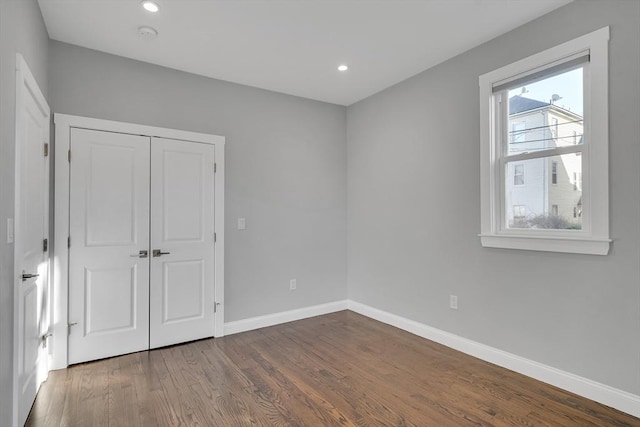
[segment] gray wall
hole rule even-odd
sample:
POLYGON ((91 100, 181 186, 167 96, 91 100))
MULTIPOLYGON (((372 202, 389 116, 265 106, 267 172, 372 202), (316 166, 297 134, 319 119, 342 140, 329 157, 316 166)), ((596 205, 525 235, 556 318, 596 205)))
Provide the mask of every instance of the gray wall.
POLYGON ((348 107, 348 288, 352 299, 512 353, 640 395, 640 191, 640 46, 640 2, 633 0, 575 2, 358 103, 348 107), (607 25, 611 26, 610 59, 610 167, 612 252, 606 257, 481 248, 479 240, 480 225, 478 75, 607 25), (459 311, 448 308, 449 293, 459 296, 459 311))
POLYGON ((78 115, 222 135, 226 137, 226 181, 225 322, 344 299, 346 294, 346 108, 202 77, 53 41, 50 45, 50 91, 53 112, 78 115), (246 230, 237 230, 237 217, 246 217, 246 230), (289 281, 297 278, 297 291, 289 292, 289 281))
POLYGON ((15 54, 21 52, 46 97, 47 83, 48 37, 40 11, 36 0, 0 0, 0 426, 10 426, 12 402, 13 340, 14 293, 13 288, 13 244, 6 244, 6 219, 14 217, 14 198, 15 114, 15 54))

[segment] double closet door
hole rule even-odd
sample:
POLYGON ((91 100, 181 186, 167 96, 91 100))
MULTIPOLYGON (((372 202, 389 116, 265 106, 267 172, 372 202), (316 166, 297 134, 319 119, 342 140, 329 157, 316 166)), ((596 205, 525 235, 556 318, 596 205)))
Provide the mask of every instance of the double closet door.
POLYGON ((214 184, 215 146, 207 144, 161 138, 73 128, 71 132, 70 151, 69 344, 69 364, 149 349, 207 337, 214 336, 214 240, 214 184))

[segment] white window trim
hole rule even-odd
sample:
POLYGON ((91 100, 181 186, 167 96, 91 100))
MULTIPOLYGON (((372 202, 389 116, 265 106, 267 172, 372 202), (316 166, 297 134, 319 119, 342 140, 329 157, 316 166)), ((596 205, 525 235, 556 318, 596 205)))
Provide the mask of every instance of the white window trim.
POLYGON ((608 254, 611 241, 609 234, 608 107, 608 43, 610 36, 609 27, 605 27, 480 76, 481 186, 481 245, 486 247, 601 255, 608 254), (589 156, 583 163, 583 201, 589 210, 583 214, 583 230, 504 230, 500 223, 502 206, 504 202, 501 189, 498 146, 494 143, 493 135, 496 131, 496 116, 493 98, 493 87, 500 83, 531 74, 533 70, 545 69, 549 64, 561 62, 565 59, 585 51, 590 53, 589 77, 585 83, 585 134, 590 135, 588 147, 589 156))

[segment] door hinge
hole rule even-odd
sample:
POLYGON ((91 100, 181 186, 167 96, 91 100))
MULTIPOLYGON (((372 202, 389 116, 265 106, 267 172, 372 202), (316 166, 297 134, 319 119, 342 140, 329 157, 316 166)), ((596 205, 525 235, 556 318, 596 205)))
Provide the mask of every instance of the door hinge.
POLYGON ((218 172, 217 171, 217 163, 214 162, 214 173, 218 172))
POLYGON ((68 249, 69 248, 71 247, 71 240, 70 235, 67 240, 68 249))
POLYGON ((43 252, 47 252, 48 250, 48 239, 46 238, 44 239, 43 240, 43 252))
POLYGON ((214 313, 216 313, 219 305, 221 304, 219 302, 215 302, 214 300, 214 313))
POLYGON ((47 332, 41 336, 42 347, 45 348, 47 347, 47 343, 48 339, 49 338, 53 336, 53 333, 49 332, 47 332))
POLYGON ((48 143, 44 143, 44 155, 46 158, 49 154, 49 145, 48 143))
POLYGON ((71 162, 71 150, 68 150, 68 162, 71 162))
POLYGON ((217 233, 214 232, 214 243, 218 242, 217 241, 217 233))
POLYGON ((71 327, 74 326, 75 326, 79 323, 77 322, 72 322, 67 325, 68 331, 68 335, 70 335, 71 331, 71 327))

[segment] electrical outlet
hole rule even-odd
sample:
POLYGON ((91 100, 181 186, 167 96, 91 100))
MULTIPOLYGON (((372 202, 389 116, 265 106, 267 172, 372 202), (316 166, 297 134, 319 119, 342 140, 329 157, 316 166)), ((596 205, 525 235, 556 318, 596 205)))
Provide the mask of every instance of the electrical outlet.
POLYGON ((456 310, 458 309, 458 297, 455 295, 450 295, 450 308, 456 310))
POLYGON ((296 290, 297 284, 297 283, 296 279, 291 279, 290 282, 290 289, 291 291, 296 290))
POLYGON ((246 219, 244 218, 238 218, 237 223, 237 228, 240 230, 244 230, 246 227, 246 219))

